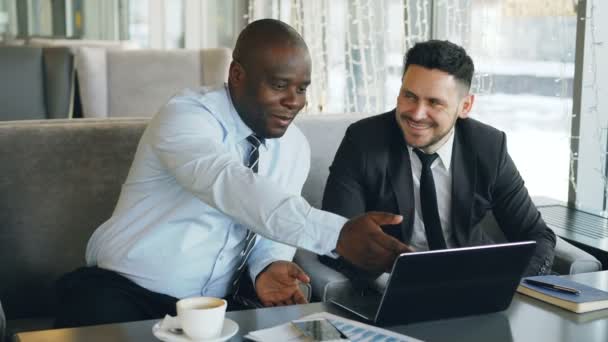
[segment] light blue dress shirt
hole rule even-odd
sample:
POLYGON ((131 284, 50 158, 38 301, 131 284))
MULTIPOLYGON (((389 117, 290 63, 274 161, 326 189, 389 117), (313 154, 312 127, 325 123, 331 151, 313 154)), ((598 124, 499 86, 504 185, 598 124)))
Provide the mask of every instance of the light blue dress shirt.
POLYGON ((307 139, 293 123, 282 138, 267 140, 260 148, 258 175, 244 165, 251 147, 245 139, 253 132, 241 119, 232 103, 226 86, 213 89, 188 90, 171 99, 150 122, 142 136, 130 170, 112 217, 97 229, 89 241, 86 253, 87 264, 115 271, 149 290, 180 298, 202 295, 224 297, 229 294, 231 277, 238 266, 248 227, 260 235, 248 261, 249 271, 252 279, 271 262, 278 260, 292 260, 296 246, 321 254, 328 254, 335 248, 341 228, 346 221, 343 217, 313 208, 299 195, 310 168, 310 151, 307 139))

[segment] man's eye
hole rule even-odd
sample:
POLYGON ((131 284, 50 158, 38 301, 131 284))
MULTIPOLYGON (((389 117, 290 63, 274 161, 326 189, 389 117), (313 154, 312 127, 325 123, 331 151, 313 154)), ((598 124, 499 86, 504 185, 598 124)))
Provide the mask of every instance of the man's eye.
POLYGON ((404 93, 403 97, 404 96, 407 99, 411 101, 415 101, 416 99, 416 98, 413 94, 409 93, 404 93))
POLYGON ((272 85, 274 89, 281 90, 285 89, 286 88, 286 84, 282 83, 273 83, 272 85))
POLYGON ((306 93, 307 89, 307 86, 302 86, 304 87, 299 87, 298 89, 298 93, 302 94, 306 93))

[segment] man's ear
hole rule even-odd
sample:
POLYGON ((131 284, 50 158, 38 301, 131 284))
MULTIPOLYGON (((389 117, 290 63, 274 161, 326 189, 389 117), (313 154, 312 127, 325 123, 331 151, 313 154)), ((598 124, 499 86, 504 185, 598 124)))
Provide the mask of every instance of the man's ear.
POLYGON ((245 76, 245 71, 241 64, 235 61, 232 61, 229 68, 229 80, 232 84, 236 86, 240 85, 243 81, 245 76))
POLYGON ((471 94, 467 94, 462 100, 459 110, 458 117, 463 118, 461 119, 467 118, 473 106, 475 98, 475 95, 471 94))

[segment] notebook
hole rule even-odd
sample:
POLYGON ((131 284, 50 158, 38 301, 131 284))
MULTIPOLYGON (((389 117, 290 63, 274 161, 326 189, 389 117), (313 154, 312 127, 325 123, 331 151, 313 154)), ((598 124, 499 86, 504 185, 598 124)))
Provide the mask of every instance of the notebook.
POLYGON ((528 279, 539 280, 550 284, 572 288, 578 290, 579 294, 568 293, 544 287, 541 287, 526 283, 524 278, 518 287, 517 292, 521 293, 557 306, 577 313, 581 313, 599 310, 608 308, 608 292, 597 289, 574 281, 563 277, 550 275, 552 276, 541 276, 525 278, 528 279))
POLYGON ((516 289, 534 251, 536 241, 522 242, 401 254, 395 261, 386 287, 383 293, 368 293, 361 295, 351 293, 339 295, 332 302, 365 319, 380 325, 390 325, 501 311, 507 308, 510 304, 516 289))

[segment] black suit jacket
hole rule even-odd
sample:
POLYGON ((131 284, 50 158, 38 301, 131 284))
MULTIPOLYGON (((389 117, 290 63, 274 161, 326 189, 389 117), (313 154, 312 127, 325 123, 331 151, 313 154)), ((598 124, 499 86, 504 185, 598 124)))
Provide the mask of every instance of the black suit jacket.
MULTIPOLYGON (((504 133, 471 118, 457 120, 456 125, 450 170, 452 175, 452 198, 451 225, 457 245, 461 247, 489 244, 494 242, 478 224, 490 211, 493 215, 508 241, 536 240, 538 246, 525 275, 545 274, 549 272, 554 257, 555 235, 545 224, 528 194, 523 181, 507 151, 506 138, 504 133)), ((406 243, 411 240, 415 210, 412 175, 409 151, 393 111, 361 120, 353 124, 348 128, 334 159, 323 197, 323 209, 351 218, 368 211, 381 211, 401 214, 405 218, 401 224, 385 227, 385 231, 406 243)), ((340 259, 321 257, 321 261, 339 270, 353 280, 359 281, 369 276, 340 259)))

